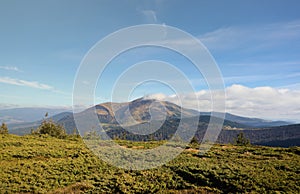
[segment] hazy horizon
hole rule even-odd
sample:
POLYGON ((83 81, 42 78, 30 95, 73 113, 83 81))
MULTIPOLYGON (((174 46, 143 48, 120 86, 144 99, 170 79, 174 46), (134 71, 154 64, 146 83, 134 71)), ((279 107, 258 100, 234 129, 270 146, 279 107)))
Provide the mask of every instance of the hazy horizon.
MULTIPOLYGON (((21 109, 36 109, 34 108, 43 109, 62 110, 60 113, 67 112, 72 112, 74 111, 72 106, 22 106, 12 105, 8 107, 1 107, 1 104, 0 106, 0 110, 4 110, 21 109)), ((81 107, 78 108, 78 111, 77 111, 73 113, 78 113, 84 111, 89 108, 93 107, 93 106, 105 103, 111 103, 109 102, 116 103, 124 103, 133 101, 141 98, 147 100, 145 99, 160 100, 167 101, 175 104, 179 106, 181 105, 177 103, 173 101, 173 102, 168 99, 161 99, 153 97, 153 99, 150 94, 150 96, 146 96, 140 97, 126 101, 122 101, 116 102, 108 101, 94 104, 89 106, 81 107)), ((268 121, 284 121, 294 123, 300 123, 300 120, 287 119, 275 118, 270 118, 272 117, 266 118, 262 117, 245 115, 241 114, 235 114, 227 110, 223 111, 225 112, 220 111, 223 113, 227 113, 232 114, 238 116, 252 118, 262 119, 268 121)), ((201 112, 219 112, 217 111, 208 111, 210 110, 204 111, 203 109, 203 111, 196 109, 192 107, 182 107, 185 108, 195 110, 201 112)), ((55 115, 56 114, 48 115, 51 117, 55 115)))

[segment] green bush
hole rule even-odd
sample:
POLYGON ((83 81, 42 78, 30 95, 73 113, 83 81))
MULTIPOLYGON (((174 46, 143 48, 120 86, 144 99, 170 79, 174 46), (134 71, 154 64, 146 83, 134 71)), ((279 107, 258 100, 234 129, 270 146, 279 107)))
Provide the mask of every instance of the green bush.
POLYGON ((51 119, 49 120, 44 120, 41 124, 37 129, 37 131, 33 131, 33 134, 47 134, 53 137, 61 138, 65 138, 67 136, 65 128, 61 125, 57 124, 52 120, 51 119))

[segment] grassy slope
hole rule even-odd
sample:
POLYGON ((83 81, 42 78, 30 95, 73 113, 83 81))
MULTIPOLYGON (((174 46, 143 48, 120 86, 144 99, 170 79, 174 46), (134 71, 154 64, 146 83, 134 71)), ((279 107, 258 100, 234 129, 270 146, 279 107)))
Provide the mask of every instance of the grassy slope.
MULTIPOLYGON (((28 136, 0 135, 0 193, 6 192, 11 193, 41 192, 66 193, 83 191, 97 193, 147 193, 151 192, 170 193, 199 193, 203 192, 222 193, 234 193, 249 192, 260 193, 280 191, 292 193, 300 193, 300 171, 299 162, 300 164, 299 148, 291 148, 287 149, 281 148, 257 147, 238 147, 230 145, 217 145, 204 156, 200 157, 195 149, 188 149, 174 160, 160 168, 141 171, 129 171, 113 167, 103 162, 93 155, 84 145, 81 139, 70 139, 64 140, 48 137, 28 136)), ((146 143, 119 141, 122 145, 130 144, 130 147, 141 147, 146 143)), ((147 147, 156 146, 152 143, 147 143, 147 147)))

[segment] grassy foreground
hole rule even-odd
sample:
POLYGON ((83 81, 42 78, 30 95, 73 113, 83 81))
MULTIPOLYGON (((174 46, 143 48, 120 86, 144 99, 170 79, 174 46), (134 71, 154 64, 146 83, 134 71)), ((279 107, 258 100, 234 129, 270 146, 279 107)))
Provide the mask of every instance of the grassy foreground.
MULTIPOLYGON (((193 145, 174 160, 159 168, 141 171, 134 171, 119 169, 109 165, 99 159, 88 150, 80 138, 59 139, 47 136, 29 136, 0 135, 0 193, 78 193, 82 192, 91 193, 282 193, 300 193, 300 148, 276 148, 252 146, 247 147, 227 145, 217 145, 204 156, 198 156, 197 151, 197 145, 193 145)), ((128 145, 132 148, 140 149, 144 146, 148 148, 158 143, 152 142, 151 143, 118 141, 124 146, 128 145)))

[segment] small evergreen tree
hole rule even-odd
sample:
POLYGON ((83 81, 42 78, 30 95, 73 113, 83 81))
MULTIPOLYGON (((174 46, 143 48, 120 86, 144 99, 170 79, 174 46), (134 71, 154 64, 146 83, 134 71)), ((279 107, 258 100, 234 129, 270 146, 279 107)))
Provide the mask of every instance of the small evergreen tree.
POLYGON ((31 135, 33 135, 37 133, 34 128, 31 128, 31 135))
POLYGON ((173 138, 173 141, 176 142, 182 142, 183 141, 180 135, 176 134, 175 134, 173 138))
POLYGON ((8 133, 8 128, 6 124, 4 123, 2 123, 0 130, 0 134, 8 134, 9 132, 8 133))
POLYGON ((239 145, 243 146, 250 145, 250 140, 244 136, 244 132, 243 134, 242 132, 238 134, 235 140, 235 145, 239 145))
POLYGON ((198 144, 199 143, 198 139, 194 136, 191 140, 191 143, 194 144, 198 144))
POLYGON ((75 127, 73 130, 73 135, 76 135, 74 136, 78 135, 77 130, 75 127))
POLYGON ((91 131, 85 133, 85 136, 84 134, 83 139, 90 140, 100 140, 101 138, 101 137, 95 130, 91 130, 91 131))
POLYGON ((52 120, 44 120, 38 128, 36 133, 39 134, 47 134, 54 137, 61 138, 65 138, 67 136, 66 133, 65 128, 61 125, 57 124, 52 120))

